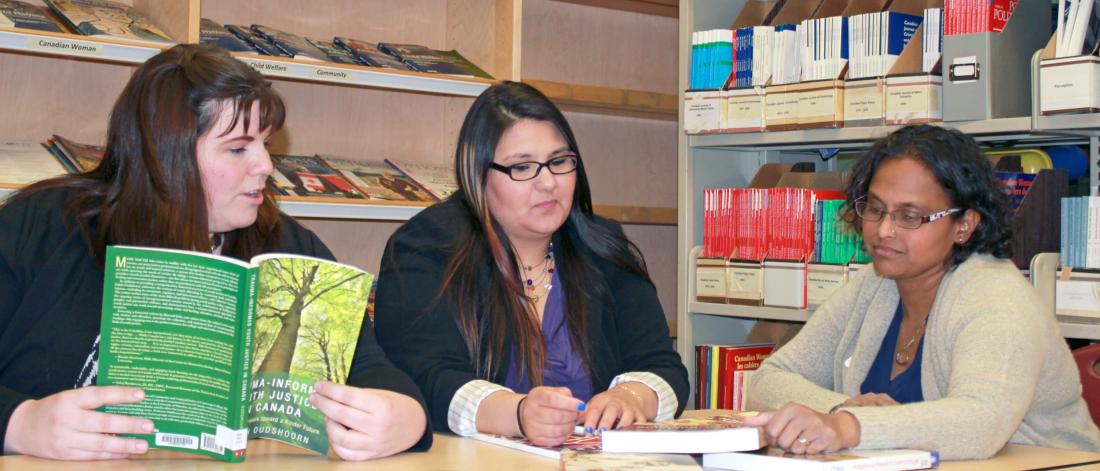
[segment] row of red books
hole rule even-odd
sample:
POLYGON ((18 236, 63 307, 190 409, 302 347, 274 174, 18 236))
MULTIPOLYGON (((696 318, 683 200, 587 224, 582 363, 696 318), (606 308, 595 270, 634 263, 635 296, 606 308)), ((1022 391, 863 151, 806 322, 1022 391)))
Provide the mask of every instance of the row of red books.
POLYGON ((696 345, 697 372, 696 379, 697 385, 695 403, 695 409, 730 409, 740 411, 745 410, 748 381, 752 371, 758 369, 761 364, 774 350, 774 344, 764 343, 733 346, 711 345, 696 345))
POLYGON ((990 32, 999 32, 1003 31, 1020 0, 944 0, 944 35, 957 35, 990 32))
POLYGON ((765 259, 780 260, 806 260, 814 249, 814 208, 818 200, 843 199, 844 195, 840 191, 797 188, 740 189, 704 189, 704 234, 703 257, 760 261, 765 259))

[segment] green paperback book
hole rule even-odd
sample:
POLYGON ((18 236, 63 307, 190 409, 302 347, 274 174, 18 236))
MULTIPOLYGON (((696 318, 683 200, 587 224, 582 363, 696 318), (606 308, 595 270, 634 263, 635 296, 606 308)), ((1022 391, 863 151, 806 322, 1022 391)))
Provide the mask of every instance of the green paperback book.
POLYGON ((315 258, 285 254, 270 254, 254 257, 250 263, 206 253, 138 247, 108 246, 105 272, 98 385, 140 386, 147 394, 141 403, 105 406, 104 412, 147 418, 154 422, 154 433, 133 436, 147 440, 151 448, 184 450, 233 462, 243 461, 248 438, 271 438, 323 454, 330 448, 322 414, 307 401, 318 379, 345 384, 364 317, 373 276, 354 267, 315 258))

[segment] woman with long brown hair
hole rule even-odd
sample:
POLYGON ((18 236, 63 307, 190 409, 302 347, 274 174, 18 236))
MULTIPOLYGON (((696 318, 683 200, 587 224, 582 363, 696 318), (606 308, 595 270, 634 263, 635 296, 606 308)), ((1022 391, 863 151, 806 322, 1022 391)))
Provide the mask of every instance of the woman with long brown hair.
POLYGON ((507 82, 489 87, 472 105, 461 128, 455 161, 460 192, 415 216, 392 237, 383 258, 376 301, 376 326, 382 348, 424 389, 436 428, 466 435, 478 432, 525 437, 540 445, 558 445, 580 424, 589 433, 642 421, 668 419, 683 410, 688 393, 687 371, 672 347, 665 319, 641 256, 617 224, 593 215, 588 180, 576 141, 563 115, 546 97, 526 84, 507 82))
MULTIPOLYGON (((147 451, 147 442, 117 434, 150 434, 155 426, 151 420, 96 412, 103 405, 141 402, 142 389, 96 385, 105 246, 121 244, 211 252, 243 260, 274 250, 331 259, 333 255, 315 235, 278 210, 267 182, 273 168, 265 141, 283 126, 285 111, 282 99, 258 73, 218 48, 181 44, 156 55, 137 68, 111 112, 104 162, 90 172, 43 181, 25 188, 0 206, 0 436, 3 452, 69 460, 120 459, 147 451)), ((310 401, 325 414, 326 430, 336 454, 351 461, 393 454, 412 447, 427 448, 431 443, 422 396, 408 377, 388 362, 367 325, 361 334, 346 385, 318 382, 310 401)))

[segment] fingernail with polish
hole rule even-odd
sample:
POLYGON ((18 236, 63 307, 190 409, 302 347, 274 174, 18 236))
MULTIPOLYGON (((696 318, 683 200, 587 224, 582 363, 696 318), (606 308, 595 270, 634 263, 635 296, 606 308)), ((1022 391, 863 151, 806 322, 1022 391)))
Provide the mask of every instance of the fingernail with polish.
POLYGON ((586 404, 582 402, 577 405, 577 410, 580 411, 584 411, 586 408, 586 404))
POLYGON ((602 426, 599 430, 601 434, 607 430, 607 429, 603 427, 602 426))
POLYGON ((594 431, 592 427, 587 427, 586 429, 586 433, 590 435, 594 433, 594 431))

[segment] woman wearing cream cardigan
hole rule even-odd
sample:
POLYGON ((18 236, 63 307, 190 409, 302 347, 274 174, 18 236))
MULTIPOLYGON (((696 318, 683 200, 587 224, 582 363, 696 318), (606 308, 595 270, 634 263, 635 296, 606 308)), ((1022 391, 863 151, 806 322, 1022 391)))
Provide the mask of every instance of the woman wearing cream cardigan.
POLYGON ((749 408, 768 411, 750 422, 764 427, 769 443, 798 453, 819 453, 845 449, 913 448, 938 451, 942 459, 981 459, 993 455, 1007 443, 1100 451, 1100 435, 1082 399, 1078 371, 1053 317, 1043 312, 1038 297, 1011 261, 1011 211, 1008 198, 976 143, 960 132, 923 124, 902 128, 875 144, 854 167, 846 192, 847 222, 862 234, 874 265, 858 273, 813 314, 799 334, 764 362, 750 383, 749 408))

